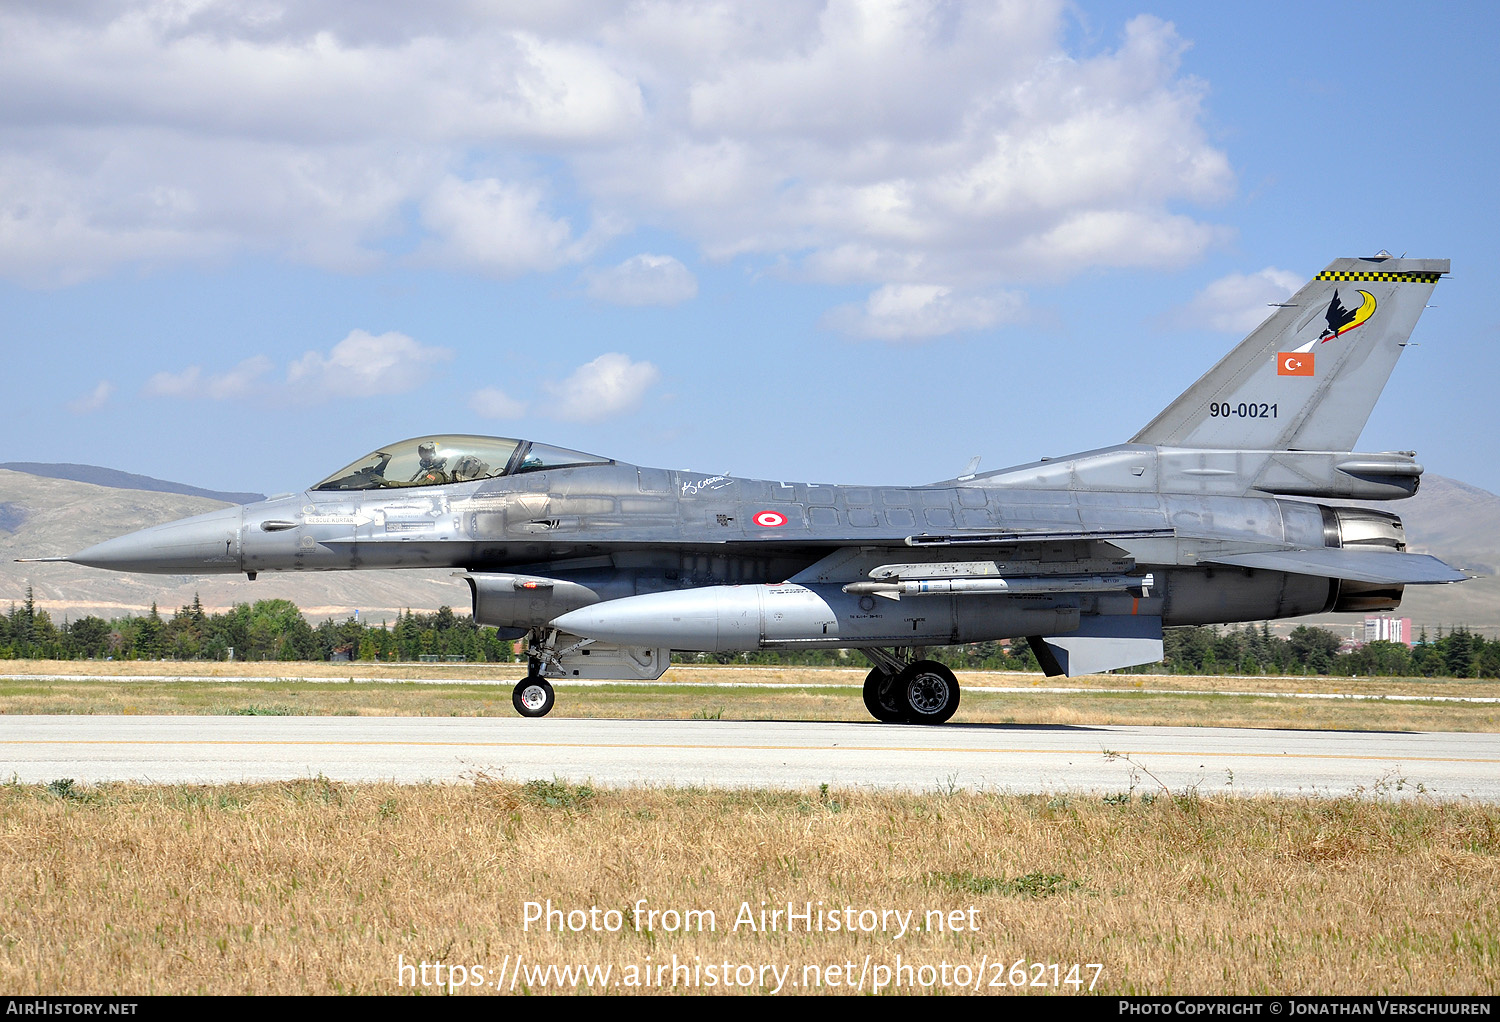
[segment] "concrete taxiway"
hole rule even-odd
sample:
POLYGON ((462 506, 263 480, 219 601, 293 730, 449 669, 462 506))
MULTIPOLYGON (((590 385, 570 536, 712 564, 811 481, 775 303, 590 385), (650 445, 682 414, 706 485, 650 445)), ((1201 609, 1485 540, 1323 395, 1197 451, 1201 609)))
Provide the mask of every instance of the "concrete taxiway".
POLYGON ((34 784, 68 777, 80 782, 217 783, 323 777, 344 781, 462 781, 484 776, 515 781, 558 778, 609 786, 641 785, 802 788, 819 786, 920 790, 972 789, 1009 792, 1180 792, 1338 796, 1353 794, 1500 801, 1500 735, 1477 733, 1388 733, 1123 726, 956 725, 921 727, 860 723, 382 717, 17 716, 0 718, 0 769, 6 778, 34 784))

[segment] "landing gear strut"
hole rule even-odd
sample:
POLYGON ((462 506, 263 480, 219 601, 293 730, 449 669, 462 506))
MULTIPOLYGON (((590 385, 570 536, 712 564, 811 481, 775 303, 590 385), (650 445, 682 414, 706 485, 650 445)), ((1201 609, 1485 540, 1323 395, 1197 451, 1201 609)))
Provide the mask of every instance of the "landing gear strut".
MULTIPOLYGON (((884 723, 940 724, 951 718, 959 706, 960 694, 958 682, 952 671, 940 662, 913 658, 904 647, 889 651, 877 647, 859 650, 876 665, 866 678, 863 693, 866 708, 875 719, 884 723)), ((913 650, 919 656, 923 651, 913 650)))
MULTIPOLYGON (((528 639, 528 667, 527 676, 515 685, 512 695, 512 702, 516 711, 523 717, 538 718, 547 715, 555 705, 555 692, 551 684, 542 675, 548 663, 557 664, 556 650, 559 634, 555 629, 550 631, 533 630, 528 639)), ((583 640, 582 645, 588 645, 591 640, 583 640)))

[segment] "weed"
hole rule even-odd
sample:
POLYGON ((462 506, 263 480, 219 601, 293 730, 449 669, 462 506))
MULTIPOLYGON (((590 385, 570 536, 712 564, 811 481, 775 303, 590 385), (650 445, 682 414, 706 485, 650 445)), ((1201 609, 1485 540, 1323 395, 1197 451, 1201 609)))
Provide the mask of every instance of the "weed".
POLYGON ((82 801, 87 797, 85 792, 79 787, 72 778, 60 778, 49 782, 46 786, 47 791, 58 798, 69 801, 82 801))
POLYGON ((307 804, 316 802, 328 805, 342 805, 344 800, 340 785, 320 773, 316 777, 295 781, 283 782, 278 786, 296 804, 307 804))
POLYGON ((972 894, 996 894, 1032 899, 1053 896, 1079 889, 1082 885, 1060 873, 1033 872, 1011 879, 980 875, 969 871, 943 873, 928 873, 929 886, 944 886, 959 891, 972 894))
POLYGON ((593 788, 586 785, 571 786, 565 781, 559 778, 551 780, 534 779, 523 784, 523 796, 527 802, 540 807, 586 810, 596 794, 593 788))
POLYGON ((228 792, 208 790, 184 789, 179 792, 181 804, 187 809, 210 809, 224 811, 244 808, 244 800, 238 795, 228 792))

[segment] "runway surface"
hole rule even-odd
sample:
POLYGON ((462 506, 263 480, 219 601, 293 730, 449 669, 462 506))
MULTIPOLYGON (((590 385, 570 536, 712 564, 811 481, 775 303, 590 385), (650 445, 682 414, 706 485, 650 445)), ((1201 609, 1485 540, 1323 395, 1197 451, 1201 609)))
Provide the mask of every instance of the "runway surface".
POLYGON ((323 776, 340 781, 463 781, 483 776, 514 781, 558 778, 607 786, 649 785, 782 788, 851 787, 940 791, 958 788, 1011 792, 1144 792, 1390 796, 1500 801, 1500 735, 1467 733, 1387 733, 1119 726, 955 725, 924 727, 853 723, 382 717, 0 716, 0 774, 30 784, 68 778, 81 782, 223 783, 323 776))

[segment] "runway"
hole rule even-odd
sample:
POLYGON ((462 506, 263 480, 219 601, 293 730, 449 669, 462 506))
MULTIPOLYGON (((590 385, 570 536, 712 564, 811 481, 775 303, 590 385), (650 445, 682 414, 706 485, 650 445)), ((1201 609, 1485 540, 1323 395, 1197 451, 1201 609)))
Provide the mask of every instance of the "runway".
POLYGON ((217 783, 323 777, 342 781, 451 782, 486 777, 516 781, 559 778, 605 786, 647 785, 811 789, 821 785, 877 789, 1116 793, 1127 791, 1213 794, 1419 797, 1500 801, 1500 735, 1479 733, 1386 733, 1122 726, 955 725, 923 727, 857 723, 382 717, 79 716, 0 716, 0 773, 23 783, 43 783, 62 778, 83 782, 217 783))

